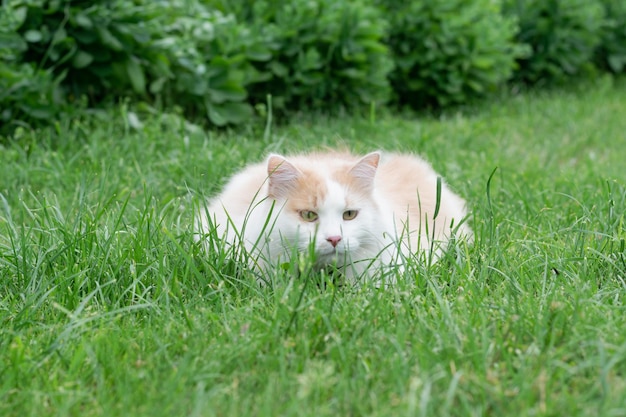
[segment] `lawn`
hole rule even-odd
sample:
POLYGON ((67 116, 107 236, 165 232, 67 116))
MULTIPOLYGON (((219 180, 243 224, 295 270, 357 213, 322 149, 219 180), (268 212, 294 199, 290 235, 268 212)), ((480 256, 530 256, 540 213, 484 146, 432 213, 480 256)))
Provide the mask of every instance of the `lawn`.
POLYGON ((127 106, 59 122, 52 130, 24 135, 14 144, 3 146, 0 155, 0 416, 8 416, 460 416, 590 415, 626 416, 626 81, 608 79, 555 91, 514 95, 434 117, 380 113, 366 117, 297 117, 291 124, 264 129, 263 123, 234 131, 207 132, 173 115, 131 112, 127 106), (345 288, 315 285, 319 276, 294 277, 277 270, 273 286, 258 287, 251 273, 219 252, 203 254, 194 242, 190 224, 201 201, 217 192, 227 177, 248 162, 260 160, 269 152, 292 152, 344 145, 359 153, 379 149, 421 153, 471 205, 474 246, 453 248, 437 265, 411 263, 395 287, 382 289, 366 284, 345 288))

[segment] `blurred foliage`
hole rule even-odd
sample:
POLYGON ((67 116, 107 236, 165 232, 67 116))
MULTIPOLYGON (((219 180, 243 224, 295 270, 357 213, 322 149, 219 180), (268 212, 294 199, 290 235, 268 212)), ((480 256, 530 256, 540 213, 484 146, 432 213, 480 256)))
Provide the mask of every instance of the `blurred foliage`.
POLYGON ((593 67, 619 74, 626 68, 626 4, 621 0, 417 0, 357 0, 351 1, 313 0, 4 0, 0 17, 0 133, 9 133, 18 126, 29 127, 48 124, 73 109, 115 102, 128 97, 163 109, 180 108, 187 117, 221 126, 246 122, 272 97, 272 106, 285 113, 310 110, 330 112, 383 104, 390 100, 419 109, 462 104, 491 93, 509 82, 542 83, 555 82, 593 67))
POLYGON ((531 54, 518 60, 519 68, 515 75, 516 79, 527 83, 548 82, 558 81, 570 76, 578 74, 586 68, 591 68, 591 61, 595 50, 601 40, 601 31, 604 21, 604 14, 599 0, 504 0, 504 14, 519 18, 519 30, 517 42, 531 46, 531 54))
POLYGON ((595 60, 599 67, 605 70, 615 73, 621 73, 626 71, 626 1, 622 0, 600 0, 604 8, 605 18, 601 33, 601 40, 596 52, 595 60))
POLYGON ((86 95, 92 104, 106 99, 132 95, 144 99, 157 97, 176 104, 195 114, 203 112, 214 125, 244 121, 251 116, 251 107, 245 102, 246 96, 244 66, 245 60, 241 53, 241 45, 247 41, 243 28, 237 25, 233 18, 216 11, 209 11, 198 3, 155 1, 134 2, 119 0, 92 2, 63 0, 57 1, 31 0, 9 2, 19 19, 17 29, 13 34, 15 43, 19 37, 24 46, 21 56, 21 61, 52 72, 62 83, 67 100, 86 95))
POLYGON ((393 65, 387 48, 382 42, 385 35, 386 21, 380 10, 362 1, 340 2, 333 0, 295 0, 273 1, 244 0, 239 2, 237 14, 265 40, 271 59, 255 61, 254 66, 262 76, 250 86, 251 98, 257 102, 264 102, 267 94, 272 94, 274 106, 284 109, 322 109, 353 108, 372 103, 385 103, 389 97, 390 89, 387 77, 393 65))
POLYGON ((456 0, 426 1, 378 0, 390 22, 387 42, 393 52, 396 69, 390 76, 398 102, 418 108, 464 103, 493 91, 507 81, 515 68, 515 58, 522 56, 524 48, 512 42, 516 32, 515 20, 501 16, 498 4, 490 0, 456 0))
POLYGON ((28 49, 28 42, 16 31, 26 20, 26 8, 13 8, 9 5, 5 5, 0 16, 0 133, 12 130, 19 126, 27 127, 42 121, 46 122, 58 116, 63 110, 63 102, 59 87, 59 83, 62 77, 54 77, 52 71, 39 69, 35 64, 21 61, 22 56, 28 49))

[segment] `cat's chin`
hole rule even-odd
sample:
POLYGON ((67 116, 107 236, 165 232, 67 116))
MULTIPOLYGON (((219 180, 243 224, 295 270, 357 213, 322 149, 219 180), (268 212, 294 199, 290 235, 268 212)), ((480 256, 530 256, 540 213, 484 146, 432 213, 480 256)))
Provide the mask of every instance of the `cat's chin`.
POLYGON ((316 252, 315 257, 315 263, 318 265, 325 265, 336 264, 339 259, 341 259, 341 255, 340 257, 336 252, 328 253, 322 253, 316 252))
POLYGON ((332 247, 329 245, 321 248, 316 248, 315 253, 318 258, 325 257, 332 258, 341 257, 345 256, 346 250, 342 247, 332 247))
POLYGON ((347 261, 348 255, 345 250, 333 248, 329 249, 325 249, 321 250, 317 250, 315 255, 316 257, 316 264, 322 266, 332 265, 343 266, 347 261))

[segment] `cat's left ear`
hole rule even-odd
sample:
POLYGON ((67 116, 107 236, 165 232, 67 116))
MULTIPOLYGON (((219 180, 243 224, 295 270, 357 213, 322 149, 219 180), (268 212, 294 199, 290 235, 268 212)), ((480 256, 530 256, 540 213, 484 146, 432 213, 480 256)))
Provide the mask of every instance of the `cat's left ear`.
POLYGON ((373 189, 375 175, 381 156, 380 152, 372 152, 362 158, 351 168, 350 173, 351 176, 356 179, 360 186, 369 190, 373 189))
POLYGON ((300 175, 300 171, 282 156, 274 154, 269 156, 267 164, 268 176, 268 196, 275 199, 286 198, 289 193, 296 185, 296 181, 300 175))

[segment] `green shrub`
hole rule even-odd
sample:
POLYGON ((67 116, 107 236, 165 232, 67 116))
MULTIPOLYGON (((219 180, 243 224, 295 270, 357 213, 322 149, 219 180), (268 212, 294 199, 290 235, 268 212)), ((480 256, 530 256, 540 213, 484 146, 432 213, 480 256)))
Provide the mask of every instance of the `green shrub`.
POLYGON ((59 93, 58 84, 58 79, 54 80, 50 71, 37 70, 33 64, 20 64, 14 65, 0 62, 0 134, 10 134, 17 126, 30 127, 35 127, 41 124, 47 124, 62 113, 64 105, 59 93))
POLYGON ((245 101, 247 97, 245 86, 252 67, 247 63, 246 49, 255 43, 246 34, 244 28, 231 17, 209 10, 199 2, 187 1, 109 0, 95 1, 60 0, 56 1, 36 0, 23 1, 15 0, 8 2, 21 18, 13 28, 11 39, 23 45, 19 60, 33 66, 51 71, 62 84, 65 94, 69 99, 86 96, 92 104, 117 97, 132 96, 150 100, 157 99, 167 104, 179 104, 189 115, 204 116, 216 125, 241 122, 252 116, 251 108, 245 101))
POLYGON ((176 104, 196 114, 205 114, 213 124, 220 126, 230 123, 242 123, 252 116, 252 108, 247 102, 247 85, 255 79, 255 74, 250 61, 261 59, 269 59, 270 55, 263 43, 252 35, 249 29, 237 22, 234 16, 208 9, 199 3, 190 3, 186 7, 182 7, 155 22, 162 37, 155 41, 153 45, 163 57, 167 70, 152 74, 154 79, 150 87, 151 94, 162 94, 164 100, 171 105, 176 104))
POLYGON ((600 44, 596 50, 595 61, 600 68, 614 73, 618 73, 626 71, 626 2, 623 0, 601 0, 605 13, 605 23, 602 29, 600 44))
POLYGON ((386 46, 382 42, 385 32, 385 20, 378 10, 362 1, 308 0, 285 0, 263 1, 242 0, 229 3, 231 9, 254 29, 256 38, 263 39, 271 55, 269 59, 257 60, 254 64, 258 78, 250 84, 249 90, 252 102, 265 102, 267 94, 273 95, 273 105, 280 109, 325 109, 343 107, 357 107, 364 104, 383 103, 388 99, 390 91, 387 76, 393 65, 386 46))
POLYGON ((33 127, 44 121, 56 118, 63 108, 63 103, 58 87, 58 79, 54 79, 51 71, 41 70, 33 64, 21 63, 22 54, 28 49, 27 42, 15 31, 26 19, 26 10, 12 7, 8 4, 3 7, 3 12, 0 16, 0 133, 9 134, 18 126, 33 127))
POLYGON ((516 16, 519 20, 520 30, 517 37, 518 42, 529 45, 532 51, 530 55, 519 60, 520 67, 515 78, 524 82, 532 83, 554 81, 580 73, 584 68, 589 66, 595 49, 600 41, 600 35, 603 22, 603 12, 598 0, 505 0, 505 14, 516 16))
POLYGON ((125 95, 130 90, 138 94, 146 94, 146 77, 144 67, 158 63, 148 54, 151 36, 144 23, 154 17, 149 14, 155 9, 125 1, 87 1, 65 0, 52 1, 40 0, 29 1, 13 1, 14 5, 25 11, 25 19, 17 31, 27 43, 28 47, 23 56, 23 61, 34 63, 40 67, 52 69, 55 74, 65 74, 63 84, 69 94, 76 96, 86 95, 93 101, 97 101, 108 95, 125 95))
POLYGON ((377 0, 391 22, 387 42, 393 53, 396 67, 390 78, 398 102, 419 108, 464 103, 473 98, 483 96, 499 87, 511 76, 517 56, 522 52, 513 42, 516 26, 511 19, 503 18, 497 5, 492 0, 445 0, 439 1, 419 0, 406 2, 399 0, 377 0))

